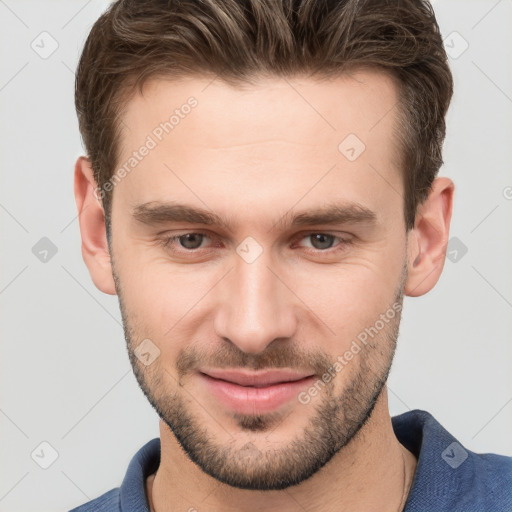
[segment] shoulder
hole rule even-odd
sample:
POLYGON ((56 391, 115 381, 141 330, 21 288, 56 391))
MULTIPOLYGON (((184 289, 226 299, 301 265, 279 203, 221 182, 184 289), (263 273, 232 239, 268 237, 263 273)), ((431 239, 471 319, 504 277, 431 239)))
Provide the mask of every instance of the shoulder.
POLYGON ((100 496, 69 511, 70 512, 117 512, 121 510, 120 503, 120 497, 119 488, 115 488, 100 496))
POLYGON ((476 453, 466 448, 427 411, 415 410, 392 418, 392 422, 395 433, 400 442, 416 456, 418 463, 406 509, 407 512, 424 512, 431 510, 457 512, 488 512, 512 510, 512 457, 490 453, 476 453))
MULTIPOLYGON (((462 483, 461 488, 466 492, 468 496, 473 496, 475 500, 483 505, 497 507, 486 510, 512 510, 512 457, 490 453, 477 453, 467 450, 468 455, 466 468, 461 476, 462 483)), ((466 500, 469 506, 470 501, 466 500)))
POLYGON ((135 453, 130 462, 121 486, 113 489, 98 497, 68 512, 131 512, 145 510, 149 510, 145 489, 145 484, 147 477, 156 471, 160 462, 160 438, 155 438, 147 443, 135 453))

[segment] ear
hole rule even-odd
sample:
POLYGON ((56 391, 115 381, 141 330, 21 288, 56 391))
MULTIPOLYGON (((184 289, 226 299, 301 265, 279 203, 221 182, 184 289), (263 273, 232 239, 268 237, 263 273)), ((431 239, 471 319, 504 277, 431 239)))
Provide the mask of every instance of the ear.
POLYGON ((449 178, 441 177, 434 180, 431 190, 427 198, 418 208, 414 228, 408 233, 408 275, 404 291, 405 295, 413 297, 425 294, 435 286, 443 270, 446 254, 453 203, 454 183, 449 178))
POLYGON ((97 186, 89 159, 84 156, 80 156, 75 164, 74 189, 75 198, 78 210, 82 244, 82 254, 84 261, 88 268, 93 282, 99 290, 107 294, 116 295, 116 291, 113 276, 109 249, 107 240, 104 210, 96 191, 97 186))

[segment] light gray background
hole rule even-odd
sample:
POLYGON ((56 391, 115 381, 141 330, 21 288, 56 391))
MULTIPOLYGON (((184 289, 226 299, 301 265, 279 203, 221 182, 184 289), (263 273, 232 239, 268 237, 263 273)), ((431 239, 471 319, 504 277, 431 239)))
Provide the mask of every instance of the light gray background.
MULTIPOLYGON (((128 361, 116 297, 105 296, 94 287, 81 257, 79 231, 73 194, 73 165, 82 150, 73 103, 74 69, 89 28, 108 4, 103 1, 26 1, 0 0, 0 37, 1 173, 0 196, 1 248, 0 303, 2 333, 0 426, 1 430, 0 511, 17 512, 67 510, 120 484, 132 455, 147 441, 158 435, 158 419, 138 387, 128 361), (45 440, 58 452, 58 459, 47 469, 40 468, 30 455, 45 440), (43 237, 49 238, 59 251, 45 263, 36 258, 31 248, 43 237), (53 38, 59 47, 45 59, 33 50, 50 52, 53 38)), ((438 1, 434 5, 440 25, 450 49, 456 91, 448 117, 448 132, 441 175, 451 177, 457 186, 451 232, 468 249, 465 255, 458 248, 457 261, 446 261, 444 272, 435 289, 424 297, 405 299, 399 346, 389 382, 392 415, 416 408, 429 411, 470 450, 512 455, 512 376, 511 367, 512 297, 512 171, 512 1, 438 1)), ((40 461, 52 455, 47 447, 40 461)))

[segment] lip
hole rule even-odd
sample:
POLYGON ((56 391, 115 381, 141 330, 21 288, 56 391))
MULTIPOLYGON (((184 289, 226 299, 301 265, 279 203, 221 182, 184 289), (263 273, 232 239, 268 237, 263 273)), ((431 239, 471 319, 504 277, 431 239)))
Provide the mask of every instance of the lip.
POLYGON ((280 383, 291 382, 300 380, 312 375, 290 370, 267 370, 254 372, 239 370, 225 370, 205 369, 200 372, 213 378, 226 381, 243 386, 250 386, 258 388, 269 386, 280 383))
POLYGON ((238 370, 207 370, 199 371, 199 376, 204 383, 209 393, 225 406, 241 414, 261 414, 272 411, 296 398, 301 390, 310 384, 315 379, 315 375, 301 373, 291 370, 270 370, 255 372, 250 372, 238 370))

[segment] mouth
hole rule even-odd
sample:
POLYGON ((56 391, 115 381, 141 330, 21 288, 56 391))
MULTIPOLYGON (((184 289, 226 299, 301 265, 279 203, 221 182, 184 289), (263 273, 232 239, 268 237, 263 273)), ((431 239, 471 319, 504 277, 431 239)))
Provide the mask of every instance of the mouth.
POLYGON ((204 369, 198 373, 205 386, 208 393, 224 406, 233 411, 243 414, 261 414, 272 411, 296 399, 301 390, 311 384, 315 379, 315 375, 289 370, 270 370, 254 372, 238 370, 224 370, 204 369))

